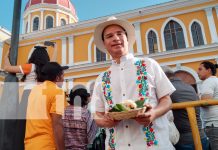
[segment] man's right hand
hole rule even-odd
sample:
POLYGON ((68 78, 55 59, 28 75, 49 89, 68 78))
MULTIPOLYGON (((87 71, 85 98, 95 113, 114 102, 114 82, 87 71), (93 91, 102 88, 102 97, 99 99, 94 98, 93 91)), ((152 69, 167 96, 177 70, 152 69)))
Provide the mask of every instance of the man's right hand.
POLYGON ((96 123, 99 127, 104 127, 109 128, 114 127, 121 121, 117 121, 111 118, 107 113, 101 112, 96 112, 96 114, 94 118, 96 123))

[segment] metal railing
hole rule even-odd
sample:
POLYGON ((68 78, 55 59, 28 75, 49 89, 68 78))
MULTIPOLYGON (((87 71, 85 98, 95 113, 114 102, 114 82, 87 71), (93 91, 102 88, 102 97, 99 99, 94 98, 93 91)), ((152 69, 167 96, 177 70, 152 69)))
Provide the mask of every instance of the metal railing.
POLYGON ((193 140, 194 140, 195 150, 202 150, 202 145, 200 136, 198 127, 196 118, 195 107, 201 107, 213 105, 218 105, 218 100, 200 100, 198 101, 192 101, 188 102, 174 103, 172 105, 172 109, 185 109, 187 112, 191 128, 192 132, 193 140))

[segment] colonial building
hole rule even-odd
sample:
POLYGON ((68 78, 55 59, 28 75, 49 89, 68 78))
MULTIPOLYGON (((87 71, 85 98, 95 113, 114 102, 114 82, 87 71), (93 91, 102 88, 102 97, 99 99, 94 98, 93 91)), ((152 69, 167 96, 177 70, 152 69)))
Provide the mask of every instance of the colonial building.
MULTIPOLYGON (((134 55, 140 57, 150 57, 155 59, 162 65, 170 65, 184 81, 195 86, 197 90, 200 80, 196 72, 200 62, 206 60, 218 63, 218 0, 177 0, 157 5, 151 6, 116 14, 115 17, 125 19, 131 22, 135 26, 136 42, 131 50, 134 55)), ((33 48, 37 44, 46 41, 51 41, 56 42, 59 50, 57 61, 63 65, 69 65, 70 69, 66 73, 65 78, 66 82, 64 86, 67 90, 77 85, 82 85, 87 86, 88 90, 92 90, 95 79, 99 74, 110 66, 111 62, 111 57, 107 54, 100 52, 93 42, 93 32, 96 25, 101 22, 106 20, 109 16, 102 17, 85 21, 78 21, 76 14, 75 8, 69 0, 29 0, 24 11, 23 20, 23 33, 20 38, 18 57, 18 64, 25 63, 33 48)), ((9 41, 6 41, 3 46, 4 52, 9 46, 9 41)), ((51 56, 52 52, 52 48, 49 48, 48 51, 51 56)))

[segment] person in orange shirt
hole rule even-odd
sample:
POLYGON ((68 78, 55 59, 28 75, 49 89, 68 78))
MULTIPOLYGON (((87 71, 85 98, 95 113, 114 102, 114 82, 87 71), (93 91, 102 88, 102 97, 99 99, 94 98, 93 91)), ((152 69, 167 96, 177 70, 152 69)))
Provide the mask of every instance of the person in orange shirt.
MULTIPOLYGON (((17 115, 18 121, 17 119, 16 134, 16 138, 15 138, 17 150, 23 150, 24 148, 25 126, 26 128, 26 110, 28 97, 31 90, 37 83, 41 81, 39 74, 41 71, 41 69, 44 65, 45 64, 50 61, 50 59, 47 50, 45 46, 35 46, 33 51, 31 55, 28 60, 28 62, 24 64, 15 66, 11 65, 8 56, 9 51, 5 56, 4 71, 11 73, 22 73, 23 75, 22 79, 20 80, 24 82, 24 91, 23 91, 21 100, 18 106, 18 111, 17 115)), ((54 57, 55 57, 56 49, 54 46, 55 50, 53 56, 54 57)))
POLYGON ((61 66, 55 62, 50 62, 45 64, 41 71, 41 78, 43 83, 35 86, 31 91, 28 99, 27 112, 26 119, 27 117, 26 126, 26 131, 24 143, 25 143, 25 150, 64 150, 64 140, 62 120, 62 116, 64 112, 64 109, 66 105, 66 100, 64 91, 61 89, 64 79, 64 70, 69 68, 66 66, 61 66))

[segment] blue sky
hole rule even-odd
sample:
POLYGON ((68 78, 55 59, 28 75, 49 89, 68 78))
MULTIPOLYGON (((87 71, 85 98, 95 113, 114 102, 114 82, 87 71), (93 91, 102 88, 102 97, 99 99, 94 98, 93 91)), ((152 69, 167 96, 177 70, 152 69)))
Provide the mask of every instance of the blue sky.
MULTIPOLYGON (((138 8, 142 8, 144 7, 162 3, 167 2, 172 0, 71 0, 76 9, 79 20, 80 21, 82 21, 91 19, 103 16, 111 15, 117 13, 124 12, 129 10, 133 10, 138 8)), ((11 31, 12 26, 13 10, 13 6, 14 0, 0 0, 0 26, 2 26, 10 31, 11 31)), ((22 0, 22 14, 24 10, 24 8, 28 0, 22 0)))

